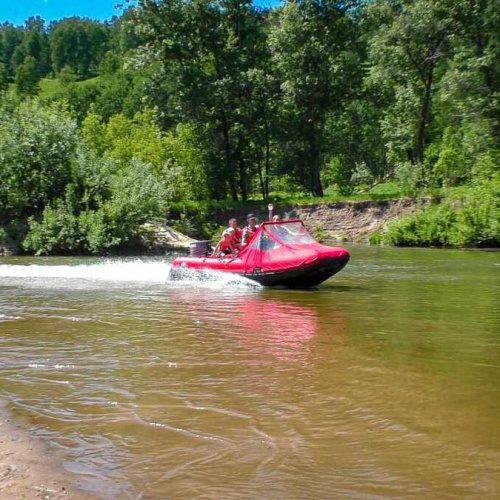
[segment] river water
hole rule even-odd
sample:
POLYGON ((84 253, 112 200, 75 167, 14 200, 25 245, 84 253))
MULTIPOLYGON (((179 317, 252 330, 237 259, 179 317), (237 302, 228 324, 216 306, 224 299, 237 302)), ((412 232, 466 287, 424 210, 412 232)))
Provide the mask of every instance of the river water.
POLYGON ((78 475, 83 488, 104 499, 254 499, 500 498, 500 252, 376 248, 351 246, 352 260, 343 272, 314 291, 269 290, 225 275, 206 282, 167 282, 169 265, 161 259, 104 260, 77 258, 0 258, 0 397, 46 441, 68 470, 78 475))

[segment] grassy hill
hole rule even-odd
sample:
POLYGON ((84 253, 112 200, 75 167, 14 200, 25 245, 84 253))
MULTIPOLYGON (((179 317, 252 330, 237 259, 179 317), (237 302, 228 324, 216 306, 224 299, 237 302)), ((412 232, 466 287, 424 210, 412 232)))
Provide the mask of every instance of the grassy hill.
MULTIPOLYGON (((40 82, 40 91, 39 96, 43 99, 49 98, 54 96, 61 92, 65 88, 58 79, 43 78, 40 82)), ((94 77, 84 80, 75 82, 76 85, 80 86, 84 86, 89 85, 95 83, 99 80, 99 77, 94 77)), ((15 85, 11 83, 10 89, 13 93, 15 90, 15 85)))
MULTIPOLYGON (((40 96, 42 98, 48 98, 62 91, 64 88, 58 79, 46 79, 41 79, 40 85, 41 89, 40 96)), ((86 86, 90 84, 98 82, 99 77, 92 78, 76 82, 74 83, 79 86, 86 86)))

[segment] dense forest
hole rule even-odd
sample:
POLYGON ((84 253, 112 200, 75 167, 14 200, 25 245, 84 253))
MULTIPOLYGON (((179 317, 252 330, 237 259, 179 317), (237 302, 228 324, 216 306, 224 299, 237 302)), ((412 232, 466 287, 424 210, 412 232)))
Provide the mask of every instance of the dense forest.
POLYGON ((125 243, 147 221, 164 218, 172 207, 197 206, 195 221, 180 219, 186 230, 209 233, 213 228, 203 215, 212 202, 230 203, 285 198, 333 199, 337 197, 422 195, 436 193, 442 202, 419 215, 397 222, 373 240, 408 245, 492 246, 500 244, 500 0, 292 0, 271 9, 260 9, 249 0, 139 0, 121 15, 105 23, 76 17, 47 24, 40 18, 29 18, 23 26, 0 25, 0 242, 16 241, 28 252, 102 252, 125 243))

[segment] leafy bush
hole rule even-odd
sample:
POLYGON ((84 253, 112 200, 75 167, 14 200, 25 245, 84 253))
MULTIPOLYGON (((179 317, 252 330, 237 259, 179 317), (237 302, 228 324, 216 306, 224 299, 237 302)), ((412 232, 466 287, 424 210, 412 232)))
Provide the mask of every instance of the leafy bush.
POLYGON ((398 163, 395 170, 395 176, 398 184, 401 188, 404 194, 410 196, 414 196, 418 190, 419 186, 425 184, 424 175, 424 171, 421 165, 414 165, 408 161, 398 163))
POLYGON ((186 235, 191 236, 196 236, 196 230, 194 221, 189 217, 184 214, 181 214, 181 219, 174 221, 172 221, 171 226, 177 231, 186 235))
POLYGON ((371 243, 385 243, 400 246, 423 246, 484 247, 500 245, 500 188, 498 183, 487 183, 474 188, 460 191, 456 193, 450 192, 445 200, 440 204, 432 206, 415 215, 405 217, 390 224, 385 231, 372 237, 371 243))
POLYGON ((433 168, 433 175, 438 185, 449 186, 457 185, 467 180, 468 172, 469 162, 463 147, 463 136, 462 131, 449 127, 444 131, 443 142, 440 146, 440 150, 438 159, 433 168))
POLYGON ((37 62, 35 58, 31 56, 25 58, 23 63, 17 69, 15 77, 15 83, 18 93, 32 96, 38 94, 40 90, 40 84, 41 76, 37 67, 37 62))
POLYGON ((53 200, 64 195, 66 186, 73 179, 72 160, 77 142, 77 125, 64 106, 58 103, 46 106, 36 99, 19 103, 7 97, 0 106, 0 222, 9 222, 14 219, 19 220, 42 209, 53 200))
POLYGON ((63 201, 57 200, 52 206, 48 206, 44 209, 42 222, 38 222, 34 217, 30 217, 29 222, 29 231, 23 243, 24 250, 33 250, 36 255, 40 255, 54 253, 63 253, 80 250, 81 235, 77 217, 70 211, 63 201))
POLYGON ((151 165, 134 159, 129 166, 120 171, 109 175, 108 184, 101 194, 108 193, 106 197, 96 195, 93 203, 89 203, 91 197, 88 192, 81 200, 76 194, 77 187, 69 184, 64 200, 58 200, 46 207, 40 220, 32 216, 29 220, 29 231, 23 243, 23 249, 34 252, 38 255, 45 254, 75 252, 90 253, 100 253, 106 250, 126 243, 139 229, 142 224, 157 217, 165 216, 166 210, 166 197, 164 187, 155 175, 151 165), (96 208, 88 208, 92 205, 96 208))
POLYGON ((77 80, 77 76, 73 71, 70 66, 66 65, 62 69, 59 73, 59 81, 61 85, 61 86, 66 87, 77 80))
POLYGON ((351 177, 351 181, 352 185, 362 192, 368 191, 374 183, 375 180, 370 170, 364 162, 362 162, 357 164, 351 177))
POLYGON ((349 168, 343 163, 341 158, 337 157, 333 157, 330 161, 325 170, 324 176, 325 185, 330 186, 335 186, 337 193, 341 195, 349 195, 353 192, 354 186, 352 178, 353 173, 351 168, 349 168))

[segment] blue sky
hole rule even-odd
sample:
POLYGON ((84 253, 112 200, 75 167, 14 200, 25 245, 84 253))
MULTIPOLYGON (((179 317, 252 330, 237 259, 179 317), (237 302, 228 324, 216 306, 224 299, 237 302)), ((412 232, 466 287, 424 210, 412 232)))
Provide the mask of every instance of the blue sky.
POLYGON ((119 2, 116 0, 0 0, 0 22, 8 21, 16 25, 23 24, 26 19, 32 16, 40 16, 48 22, 65 17, 77 15, 90 18, 103 20, 111 18, 115 14, 119 14, 120 10, 115 9, 114 6, 119 2))
MULTIPOLYGON (((116 9, 115 5, 119 3, 125 3, 124 0, 0 0, 0 23, 8 21, 16 25, 22 25, 27 18, 34 16, 40 16, 48 22, 59 19, 76 15, 89 18, 103 20, 110 19, 113 15, 122 13, 120 9, 116 9)), ((255 0, 255 4, 268 6, 272 4, 277 4, 277 0, 255 0)))

